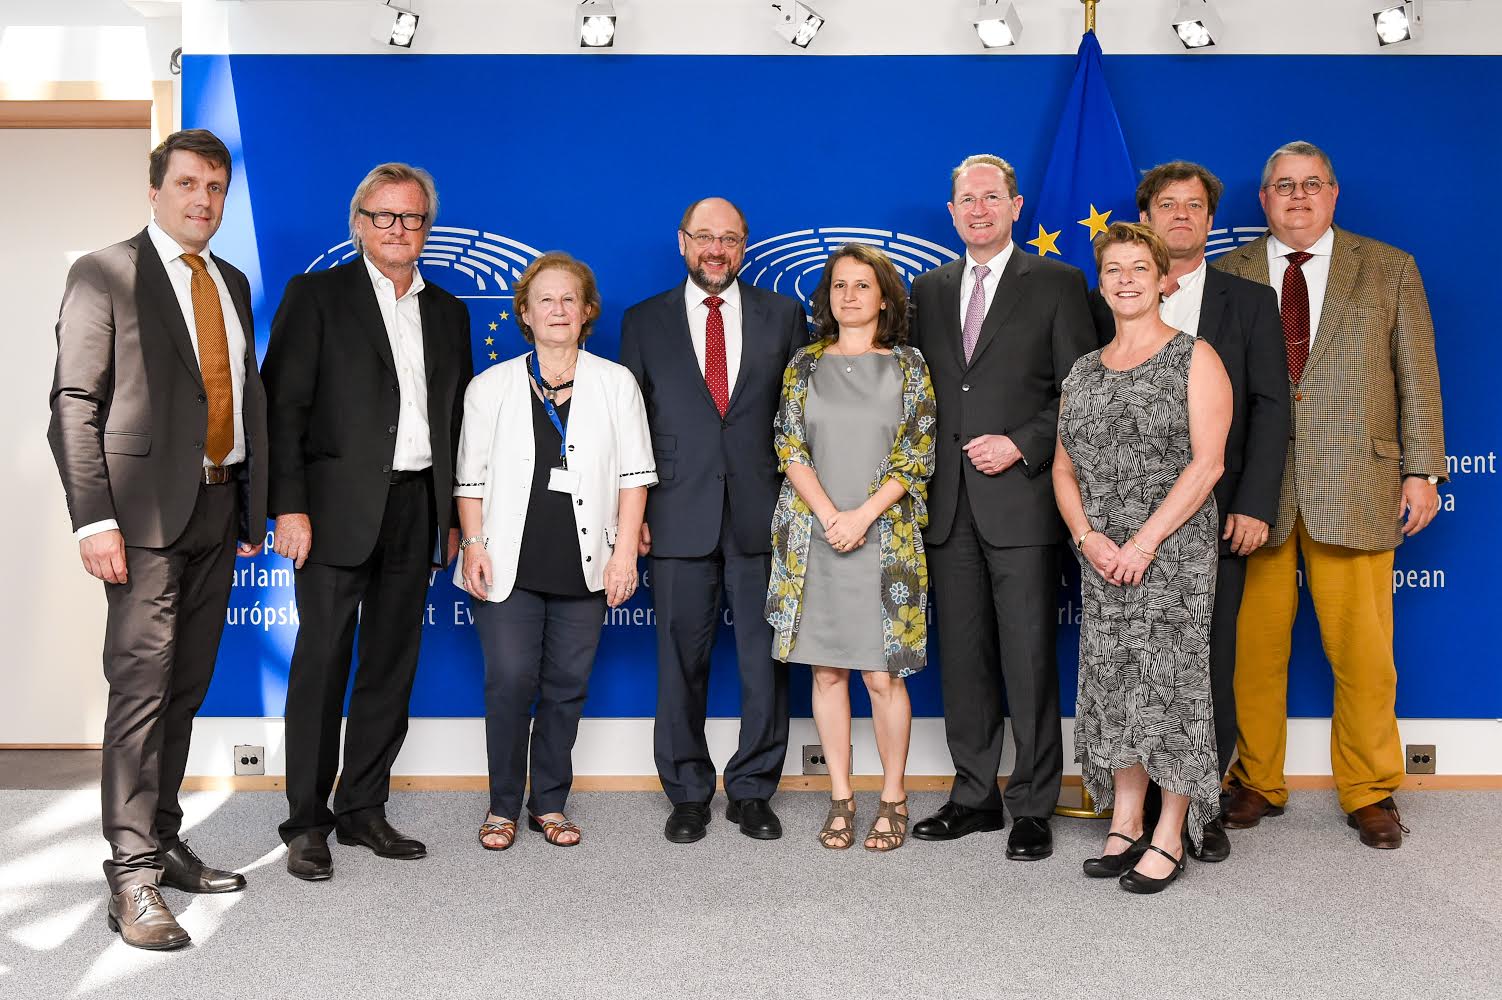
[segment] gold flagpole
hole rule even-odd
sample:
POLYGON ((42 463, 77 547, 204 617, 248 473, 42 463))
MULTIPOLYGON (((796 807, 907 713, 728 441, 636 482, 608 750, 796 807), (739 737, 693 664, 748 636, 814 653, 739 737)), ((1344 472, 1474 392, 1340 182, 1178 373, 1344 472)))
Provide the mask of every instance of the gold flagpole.
POLYGON ((1085 7, 1085 31, 1093 33, 1096 29, 1096 8, 1099 0, 1081 0, 1085 7))

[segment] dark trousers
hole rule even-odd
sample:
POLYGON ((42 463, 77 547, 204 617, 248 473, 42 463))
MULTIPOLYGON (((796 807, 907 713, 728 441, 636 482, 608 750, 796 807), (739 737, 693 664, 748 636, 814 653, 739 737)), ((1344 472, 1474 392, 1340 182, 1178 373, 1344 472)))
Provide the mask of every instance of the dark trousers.
POLYGON ((504 602, 471 600, 474 624, 484 653, 486 721, 491 813, 502 818, 518 819, 530 764, 531 786, 526 808, 533 816, 563 811, 573 780, 572 754, 606 610, 604 593, 581 597, 565 597, 515 588, 504 602))
MULTIPOLYGON (((285 721, 289 817, 279 828, 284 842, 310 830, 331 832, 335 817, 365 810, 382 810, 389 794, 390 770, 407 733, 409 701, 416 671, 436 527, 430 475, 391 484, 378 537, 371 555, 359 566, 332 566, 309 561, 294 575, 300 622, 290 666, 285 721), (350 675, 357 620, 359 624, 359 656, 344 735, 343 771, 331 812, 328 802, 340 761, 340 724, 350 675)), ((316 554, 318 524, 312 526, 316 554)))
POLYGON ((137 884, 158 882, 161 870, 159 853, 177 846, 183 815, 178 798, 187 758, 194 717, 209 687, 222 633, 231 584, 239 513, 238 486, 229 484, 201 486, 194 509, 181 536, 163 548, 126 547, 127 583, 105 585, 108 609, 102 662, 109 689, 103 740, 101 784, 103 831, 113 853, 103 866, 112 894, 137 884))
POLYGON ((951 534, 945 542, 928 548, 941 644, 941 682, 947 741, 956 772, 950 800, 967 807, 996 810, 1004 806, 1012 815, 1049 819, 1058 800, 1063 763, 1055 640, 1057 616, 1058 546, 992 547, 980 537, 962 485, 951 534), (1016 762, 1003 798, 997 787, 1005 724, 1004 697, 1012 719, 1016 762))
POLYGON ((722 515, 720 541, 715 551, 703 558, 654 558, 651 563, 658 655, 658 693, 654 738, 655 761, 665 792, 674 804, 711 801, 716 787, 716 767, 710 756, 705 734, 711 650, 717 633, 722 592, 732 613, 741 689, 741 720, 738 749, 725 767, 725 788, 730 799, 769 798, 775 793, 786 757, 789 721, 786 665, 771 659, 773 632, 764 615, 771 557, 766 553, 746 553, 735 539, 728 505, 722 515))

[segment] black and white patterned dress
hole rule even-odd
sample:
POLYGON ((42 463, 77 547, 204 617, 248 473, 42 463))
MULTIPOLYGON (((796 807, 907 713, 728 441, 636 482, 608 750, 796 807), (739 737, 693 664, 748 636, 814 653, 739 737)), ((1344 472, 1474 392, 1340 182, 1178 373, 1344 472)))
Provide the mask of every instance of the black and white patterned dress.
MULTIPOLYGON (((1081 554, 1083 605, 1074 752, 1087 790, 1101 807, 1113 804, 1113 770, 1141 763, 1161 789, 1190 797, 1188 831, 1198 845, 1205 824, 1218 815, 1220 790, 1209 677, 1209 637, 1217 561, 1217 512, 1213 494, 1181 527, 1161 543, 1139 586, 1115 586, 1105 581, 1081 554)), ((1088 522, 1118 545, 1124 545, 1160 505, 1191 459, 1188 405, 1188 376, 1196 339, 1180 332, 1153 356, 1135 368, 1119 372, 1102 365, 1099 350, 1078 359, 1066 381, 1060 419, 1061 440, 1074 465, 1088 522)))

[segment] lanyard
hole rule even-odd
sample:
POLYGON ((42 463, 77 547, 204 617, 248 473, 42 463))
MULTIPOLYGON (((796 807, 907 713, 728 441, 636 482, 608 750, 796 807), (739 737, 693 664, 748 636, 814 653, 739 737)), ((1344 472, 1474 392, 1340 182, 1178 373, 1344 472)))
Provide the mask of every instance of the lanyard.
MULTIPOLYGON (((566 469, 566 425, 561 419, 556 407, 551 399, 544 392, 542 399, 545 410, 550 420, 560 436, 560 460, 566 469)), ((537 383, 541 387, 543 380, 537 353, 533 351, 532 356, 532 370, 537 383)))

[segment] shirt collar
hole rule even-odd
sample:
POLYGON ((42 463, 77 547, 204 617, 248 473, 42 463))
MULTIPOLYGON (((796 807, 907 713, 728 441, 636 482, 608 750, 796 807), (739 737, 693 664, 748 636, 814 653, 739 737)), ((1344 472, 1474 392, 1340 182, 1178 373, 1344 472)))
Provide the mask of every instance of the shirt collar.
MULTIPOLYGON (((186 252, 175 240, 162 229, 154 218, 147 225, 147 231, 152 243, 165 265, 180 259, 186 252)), ((213 257, 206 247, 200 255, 206 262, 213 257)))
MULTIPOLYGON (((1334 231, 1333 225, 1324 232, 1306 251, 1315 256, 1329 256, 1333 253, 1334 231)), ((1295 251, 1269 232, 1268 236, 1271 255, 1275 257, 1284 257, 1295 251)))
MULTIPOLYGON (((1005 269, 1016 246, 1015 240, 1009 240, 1007 246, 983 266, 989 267, 987 280, 1000 275, 1005 269)), ((973 268, 979 264, 967 250, 965 257, 965 276, 973 276, 973 268)))
MULTIPOLYGON (((361 255, 374 287, 379 290, 385 287, 390 287, 394 293, 394 283, 379 270, 370 260, 367 256, 361 255)), ((413 280, 407 293, 397 301, 401 301, 416 295, 422 291, 425 285, 418 267, 414 263, 413 272, 413 280)))
POLYGON ((1207 260, 1202 257, 1201 261, 1195 270, 1185 275, 1177 281, 1178 286, 1174 296, 1187 289, 1192 289, 1203 284, 1207 268, 1207 260))
MULTIPOLYGON (((685 291, 685 297, 687 308, 691 310, 699 307, 710 294, 702 289, 691 278, 686 280, 685 291)), ((731 306, 737 310, 741 309, 741 296, 738 278, 718 294, 725 305, 731 306)))

